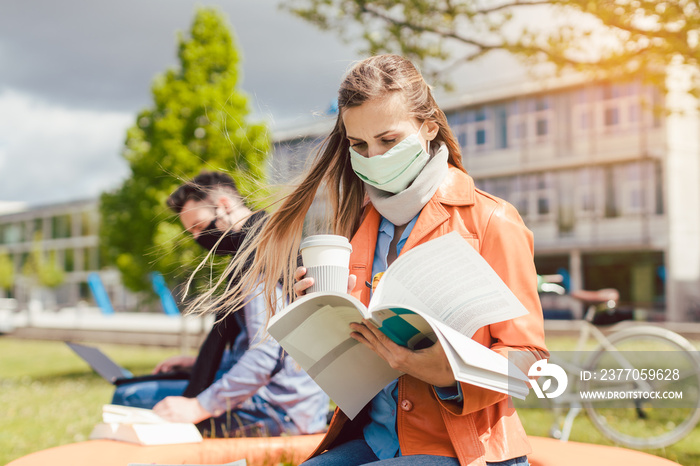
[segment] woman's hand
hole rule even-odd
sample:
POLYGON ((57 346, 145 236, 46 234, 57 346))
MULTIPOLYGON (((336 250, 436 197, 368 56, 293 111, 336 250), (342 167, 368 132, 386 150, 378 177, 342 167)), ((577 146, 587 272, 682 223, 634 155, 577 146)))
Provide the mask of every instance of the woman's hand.
POLYGON ((352 332, 351 337, 369 348, 383 359, 388 362, 391 367, 437 387, 456 386, 456 381, 444 351, 439 341, 427 349, 412 350, 396 344, 392 341, 373 324, 364 318, 362 323, 354 323, 350 324, 352 332))
MULTIPOLYGON (((297 296, 303 296, 306 292, 306 290, 314 284, 314 280, 312 277, 308 277, 304 278, 306 274, 306 268, 302 266, 299 266, 294 273, 294 278, 296 282, 293 286, 293 290, 297 296)), ((348 278, 348 287, 347 292, 349 293, 355 288, 357 276, 350 274, 348 278)))
POLYGON ((299 266, 294 273, 294 278, 296 282, 293 286, 293 289, 297 296, 303 296, 306 292, 306 290, 314 284, 314 279, 311 277, 303 278, 306 274, 306 268, 302 266, 299 266))

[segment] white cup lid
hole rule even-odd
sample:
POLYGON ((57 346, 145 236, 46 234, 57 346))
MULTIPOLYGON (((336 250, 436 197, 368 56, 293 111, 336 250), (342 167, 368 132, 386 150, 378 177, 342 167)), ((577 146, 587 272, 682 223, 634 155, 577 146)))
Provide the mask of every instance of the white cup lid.
POLYGON ((306 238, 300 243, 300 249, 311 247, 323 246, 330 247, 341 247, 346 248, 352 253, 352 246, 346 237, 338 235, 314 235, 306 238))

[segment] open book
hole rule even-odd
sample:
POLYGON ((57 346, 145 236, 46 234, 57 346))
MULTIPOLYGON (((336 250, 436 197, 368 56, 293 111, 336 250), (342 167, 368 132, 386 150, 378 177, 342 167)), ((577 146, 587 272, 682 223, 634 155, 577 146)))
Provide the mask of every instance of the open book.
POLYGON ((104 439, 117 440, 144 445, 154 445, 201 442, 203 438, 195 425, 191 423, 175 423, 164 420, 151 410, 117 405, 103 405, 103 422, 96 425, 89 438, 94 439, 104 439))
POLYGON ((383 275, 367 307, 349 294, 330 292, 311 293, 295 301, 270 319, 267 330, 291 356, 351 419, 387 384, 401 375, 373 352, 350 337, 349 324, 367 318, 396 343, 414 349, 419 349, 439 340, 444 348, 454 374, 457 380, 524 399, 528 393, 527 376, 504 357, 470 338, 481 327, 525 315, 528 311, 477 251, 457 233, 453 232, 411 249, 396 259, 383 275))

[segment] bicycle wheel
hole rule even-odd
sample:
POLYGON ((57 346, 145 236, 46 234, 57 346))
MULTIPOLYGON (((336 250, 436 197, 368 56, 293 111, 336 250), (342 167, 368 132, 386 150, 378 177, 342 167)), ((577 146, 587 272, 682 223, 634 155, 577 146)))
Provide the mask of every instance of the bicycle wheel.
POLYGON ((581 390, 589 392, 605 392, 608 397, 613 392, 624 396, 594 401, 590 399, 581 401, 593 424, 607 437, 614 442, 632 448, 645 449, 660 448, 673 444, 687 435, 700 420, 700 363, 695 348, 683 337, 666 329, 645 326, 623 330, 608 336, 610 346, 599 348, 585 365, 592 375, 591 380, 581 382, 581 390), (643 393, 682 393, 682 398, 671 399, 642 397, 643 393), (654 369, 654 379, 650 381, 649 372, 654 369), (647 377, 643 376, 642 369, 646 369, 647 377), (612 370, 615 374, 610 381, 612 370))

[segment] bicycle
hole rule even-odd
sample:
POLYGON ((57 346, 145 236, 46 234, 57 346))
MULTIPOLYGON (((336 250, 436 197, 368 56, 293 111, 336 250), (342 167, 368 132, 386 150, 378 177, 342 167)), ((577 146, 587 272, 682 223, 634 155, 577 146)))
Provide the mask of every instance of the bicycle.
MULTIPOLYGON (((571 361, 553 354, 548 361, 562 367, 567 373, 569 384, 562 395, 548 400, 553 403, 556 416, 549 435, 567 442, 575 419, 583 409, 596 428, 606 437, 617 444, 636 449, 662 448, 681 440, 694 428, 700 419, 700 360, 693 345, 682 336, 667 329, 629 322, 615 323, 615 330, 606 335, 594 323, 596 316, 606 312, 610 316, 616 312, 619 293, 614 289, 603 289, 596 291, 576 291, 568 295, 586 304, 587 308, 583 319, 575 321, 578 327, 579 337, 571 361), (665 394, 682 393, 683 401, 660 398, 647 398, 648 394, 665 394), (584 358, 584 349, 592 337, 597 343, 597 348, 584 358), (623 398, 605 398, 612 393, 625 394, 623 398), (569 410, 562 421, 561 413, 567 406, 569 410), (584 392, 588 397, 582 398, 584 392)), ((540 291, 564 294, 564 287, 548 282, 540 291)))

